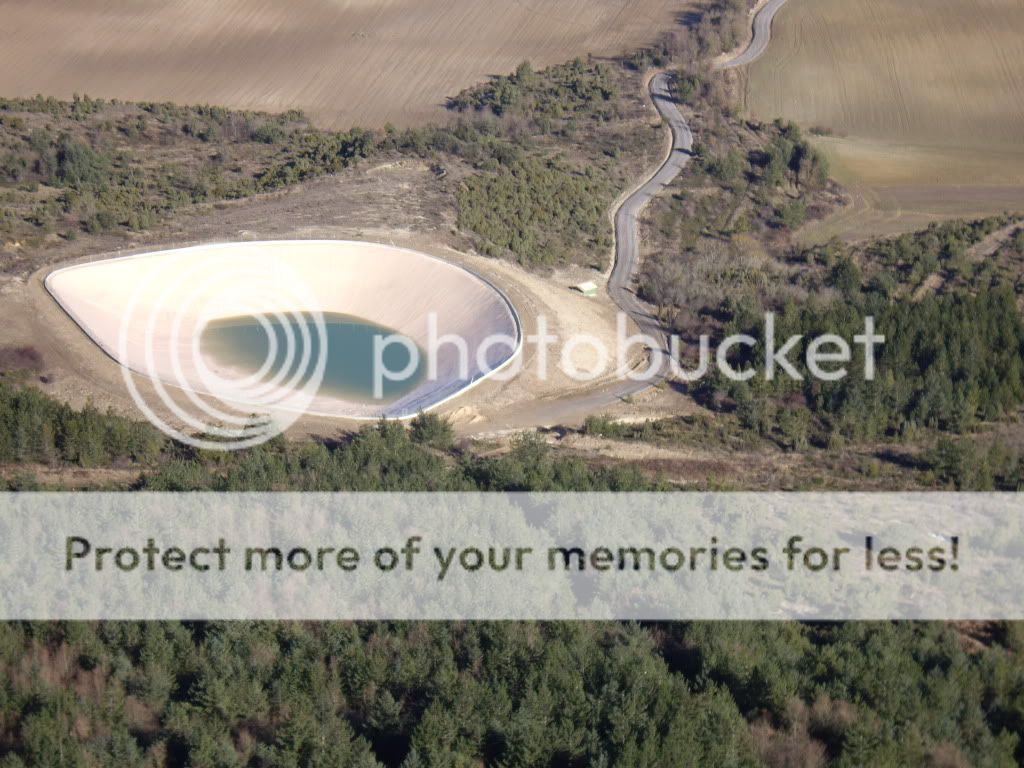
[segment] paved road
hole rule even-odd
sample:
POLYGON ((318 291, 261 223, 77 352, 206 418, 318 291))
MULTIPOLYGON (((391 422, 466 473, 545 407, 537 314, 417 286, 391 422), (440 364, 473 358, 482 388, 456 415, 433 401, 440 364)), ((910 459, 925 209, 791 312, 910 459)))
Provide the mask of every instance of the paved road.
POLYGON ((638 299, 634 291, 633 282, 640 263, 639 217, 644 207, 676 177, 689 161, 694 136, 671 97, 669 88, 670 78, 666 73, 657 73, 650 82, 651 98, 657 109, 672 130, 672 148, 666 160, 653 175, 621 204, 614 217, 615 243, 615 261, 608 282, 609 294, 615 304, 632 318, 641 331, 657 341, 666 352, 662 357, 662 365, 650 378, 640 381, 621 379, 602 385, 582 394, 529 403, 507 410, 501 419, 490 422, 484 432, 492 432, 538 425, 548 426, 570 422, 590 414, 646 389, 663 380, 669 372, 668 341, 661 324, 646 305, 638 299))
MULTIPOLYGON (((671 97, 669 86, 669 75, 660 72, 652 78, 650 85, 652 101, 672 131, 672 148, 667 159, 651 178, 624 201, 615 215, 616 250, 615 261, 608 283, 609 294, 614 302, 633 319, 642 332, 657 340, 666 352, 668 344, 660 322, 650 313, 650 308, 639 300, 634 292, 633 281, 640 264, 640 240, 639 217, 646 205, 666 187, 682 170, 689 161, 693 145, 693 134, 671 97)), ((628 394, 644 389, 643 382, 625 382, 628 394)), ((663 372, 668 368, 666 359, 663 372)))
MULTIPOLYGON (((642 332, 657 340, 666 353, 658 376, 649 382, 624 381, 611 391, 620 398, 636 393, 665 378, 669 371, 668 342, 661 323, 650 312, 650 308, 639 300, 633 290, 633 282, 639 267, 640 251, 639 216, 645 206, 684 169, 691 155, 694 135, 671 97, 669 86, 669 75, 660 72, 651 80, 650 87, 652 98, 657 109, 671 129, 673 138, 672 150, 667 160, 647 182, 623 202, 615 216, 616 249, 615 262, 608 284, 609 293, 614 302, 633 319, 642 332)), ((751 62, 764 53, 770 43, 772 23, 775 15, 787 0, 770 0, 758 12, 753 21, 753 37, 747 49, 734 58, 718 65, 719 69, 739 67, 751 62)))
POLYGON ((730 60, 716 64, 715 69, 732 69, 750 64, 764 53, 770 43, 772 25, 775 15, 788 0, 770 0, 756 15, 753 24, 753 36, 750 44, 742 53, 730 60))
MULTIPOLYGON (((651 308, 639 300, 635 293, 633 285, 640 262, 640 242, 639 217, 644 207, 680 173, 689 161, 693 144, 693 134, 670 95, 670 79, 667 73, 658 73, 650 82, 651 97, 657 109, 672 131, 672 149, 667 159, 654 175, 623 202, 613 218, 616 239, 615 260, 608 282, 609 294, 616 305, 631 317, 641 332, 655 339, 665 352, 658 374, 645 381, 619 380, 579 395, 531 403, 505 413, 505 418, 489 425, 486 431, 498 431, 504 427, 519 428, 525 425, 552 425, 569 422, 582 416, 597 412, 602 408, 642 391, 664 380, 669 372, 668 341, 661 322, 651 314, 651 308)), ((748 48, 732 60, 716 65, 718 69, 734 68, 750 63, 762 54, 770 41, 772 20, 786 0, 771 0, 754 16, 753 37, 748 48)))
MULTIPOLYGON (((669 371, 668 342, 661 323, 650 312, 650 308, 638 299, 632 287, 640 263, 639 215, 647 204, 683 170, 692 152, 693 134, 671 97, 669 86, 669 75, 660 72, 651 80, 650 89, 655 106, 671 129, 673 138, 672 150, 667 160, 647 182, 623 202, 615 216, 616 250, 614 266, 609 279, 608 290, 613 301, 632 318, 641 331, 657 340, 666 353, 658 376, 648 382, 623 381, 613 388, 602 404, 636 393, 665 378, 669 371)), ((748 48, 734 58, 718 65, 719 70, 747 65, 764 53, 770 43, 772 24, 775 15, 787 0, 770 0, 758 12, 753 21, 753 35, 748 48)))

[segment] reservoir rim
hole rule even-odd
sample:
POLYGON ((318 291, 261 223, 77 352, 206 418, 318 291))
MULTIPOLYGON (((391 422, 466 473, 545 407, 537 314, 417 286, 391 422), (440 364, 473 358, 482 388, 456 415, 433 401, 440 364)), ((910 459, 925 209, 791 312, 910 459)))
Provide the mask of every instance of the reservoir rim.
MULTIPOLYGON (((517 310, 506 292, 486 277, 467 267, 431 254, 409 248, 370 241, 315 238, 302 239, 219 241, 167 248, 105 258, 89 259, 55 269, 46 274, 42 284, 47 293, 61 309, 75 324, 103 353, 120 367, 146 380, 159 380, 161 384, 177 390, 212 397, 217 396, 200 388, 182 386, 174 382, 155 377, 126 364, 118 359, 116 351, 111 349, 91 332, 83 319, 62 301, 51 285, 51 279, 58 275, 100 264, 156 257, 161 254, 178 253, 200 250, 237 248, 241 246, 258 246, 307 245, 311 244, 366 247, 397 252, 434 261, 463 272, 492 289, 501 299, 508 311, 515 327, 515 347, 500 365, 472 379, 454 391, 437 400, 407 412, 367 414, 342 414, 309 408, 278 407, 273 410, 288 413, 299 413, 313 417, 368 422, 384 418, 401 421, 411 420, 421 412, 429 412, 461 396, 509 366, 522 354, 524 334, 522 321, 517 310)), ((339 398, 331 398, 340 403, 350 402, 339 398)))

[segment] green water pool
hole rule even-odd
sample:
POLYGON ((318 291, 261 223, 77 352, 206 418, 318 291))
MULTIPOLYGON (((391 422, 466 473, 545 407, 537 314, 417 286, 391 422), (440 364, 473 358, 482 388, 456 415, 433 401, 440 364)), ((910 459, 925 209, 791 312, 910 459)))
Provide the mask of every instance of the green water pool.
MULTIPOLYGON (((357 317, 338 313, 323 313, 326 349, 326 365, 319 393, 361 403, 385 403, 394 401, 416 388, 425 375, 425 356, 419 347, 419 363, 413 375, 402 381, 383 380, 382 397, 374 398, 374 339, 399 333, 394 330, 357 317)), ((247 375, 257 373, 269 357, 271 343, 270 334, 255 315, 216 319, 206 326, 200 338, 200 353, 221 365, 245 371, 247 375)), ((308 382, 320 352, 321 342, 312 313, 297 313, 284 316, 284 320, 269 315, 266 319, 278 343, 274 362, 266 376, 269 381, 285 367, 287 352, 286 340, 289 325, 294 337, 294 357, 283 381, 288 381, 298 369, 305 349, 302 333, 303 325, 309 331, 310 363, 304 375, 298 379, 301 387, 308 382)), ((382 363, 391 371, 402 371, 410 362, 410 352, 401 344, 391 344, 383 349, 382 363)))

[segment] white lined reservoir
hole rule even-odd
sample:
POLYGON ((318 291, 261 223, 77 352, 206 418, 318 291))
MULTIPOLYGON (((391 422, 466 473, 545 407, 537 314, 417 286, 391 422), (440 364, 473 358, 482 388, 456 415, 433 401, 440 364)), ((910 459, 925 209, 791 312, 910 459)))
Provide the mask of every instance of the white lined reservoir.
MULTIPOLYGON (((92 262, 59 269, 47 276, 45 287, 74 321, 104 352, 130 371, 161 384, 250 406, 249 389, 234 391, 233 378, 248 379, 269 363, 261 378, 283 390, 317 381, 301 411, 317 415, 361 419, 409 417, 449 400, 510 362, 519 352, 522 338, 520 320, 506 296, 490 283, 463 268, 419 252, 379 244, 344 241, 269 241, 203 245, 92 262), (419 365, 401 381, 384 380, 383 397, 373 397, 373 337, 394 334, 419 353, 419 365), (427 364, 431 338, 461 338, 470 352, 466 367, 455 344, 435 345, 434 365, 427 364), (280 375, 289 336, 293 339, 291 366, 306 365, 305 370, 291 369, 280 375), (268 327, 278 339, 272 356, 268 327), (507 339, 504 343, 484 343, 496 337, 507 339)), ((384 351, 384 363, 390 372, 402 369, 403 346, 391 343, 384 351)))

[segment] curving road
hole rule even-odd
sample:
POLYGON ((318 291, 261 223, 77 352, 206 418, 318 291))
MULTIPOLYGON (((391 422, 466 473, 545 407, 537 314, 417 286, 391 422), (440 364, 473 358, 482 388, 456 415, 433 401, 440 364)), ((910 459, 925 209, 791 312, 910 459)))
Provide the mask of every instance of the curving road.
POLYGON ((640 242, 639 217, 644 207, 676 177, 690 160, 694 136, 670 94, 670 75, 658 72, 650 81, 650 94, 655 107, 672 130, 672 146, 668 156, 654 174, 623 201, 614 216, 615 260, 608 281, 608 292, 614 303, 633 320, 641 332, 653 338, 665 352, 660 368, 645 380, 618 379, 583 393, 545 401, 535 401, 505 410, 501 419, 492 421, 483 431, 488 433, 527 426, 561 424, 595 412, 600 409, 646 389, 664 380, 669 372, 668 341, 662 324, 636 295, 632 285, 640 264, 640 242))
POLYGON ((720 70, 736 68, 750 64, 762 55, 770 43, 772 25, 775 15, 788 0, 769 0, 756 15, 753 22, 753 37, 747 48, 741 53, 733 58, 726 61, 717 63, 713 68, 720 70))
MULTIPOLYGON (((657 340, 666 354, 657 377, 649 382, 622 382, 617 390, 619 398, 636 393, 665 378, 669 371, 668 342, 661 323, 637 297, 632 288, 639 265, 640 248, 639 215, 646 205, 683 170, 692 154, 693 134, 671 96, 669 74, 662 72, 654 76, 650 83, 651 97, 658 111, 671 129, 673 140, 669 157, 650 179, 623 202, 615 215, 616 252, 614 265, 608 283, 608 291, 615 304, 630 316, 643 333, 657 340)), ((752 39, 747 48, 735 57, 717 65, 716 69, 731 69, 749 64, 763 54, 770 42, 773 18, 787 0, 769 0, 754 17, 752 39)))
MULTIPOLYGON (((524 411, 513 409, 505 414, 504 425, 510 427, 524 423, 547 425, 562 423, 572 418, 591 413, 600 408, 642 391, 666 379, 670 371, 667 336, 660 321, 652 313, 650 307, 639 300, 633 288, 633 283, 640 265, 640 238, 639 217, 645 206, 681 172, 692 155, 693 133, 670 95, 670 74, 661 71, 650 80, 650 95, 656 108, 671 130, 672 146, 668 157, 649 179, 623 201, 614 216, 615 260, 608 282, 608 291, 613 302, 635 322, 641 332, 656 340, 664 352, 661 365, 656 374, 644 381, 622 379, 580 395, 544 402, 529 403, 524 411)), ((734 58, 716 65, 716 69, 735 68, 752 62, 764 52, 770 42, 773 17, 787 0, 770 0, 753 19, 753 38, 748 47, 734 58)), ((491 423, 488 432, 503 425, 491 423)))
MULTIPOLYGON (((633 319, 642 332, 657 340, 667 353, 668 343, 660 321, 651 313, 650 308, 638 299, 632 286, 640 261, 640 239, 639 216, 648 203, 666 187, 679 174, 689 161, 693 145, 693 134, 671 96, 669 75, 659 72, 650 82, 651 100, 672 131, 672 146, 668 157, 654 175, 623 202, 614 217, 616 245, 615 262, 608 281, 608 291, 613 301, 633 319)), ((624 394, 630 394, 645 388, 644 382, 623 382, 634 385, 624 394)), ((666 374, 668 366, 666 359, 661 375, 666 374)))

